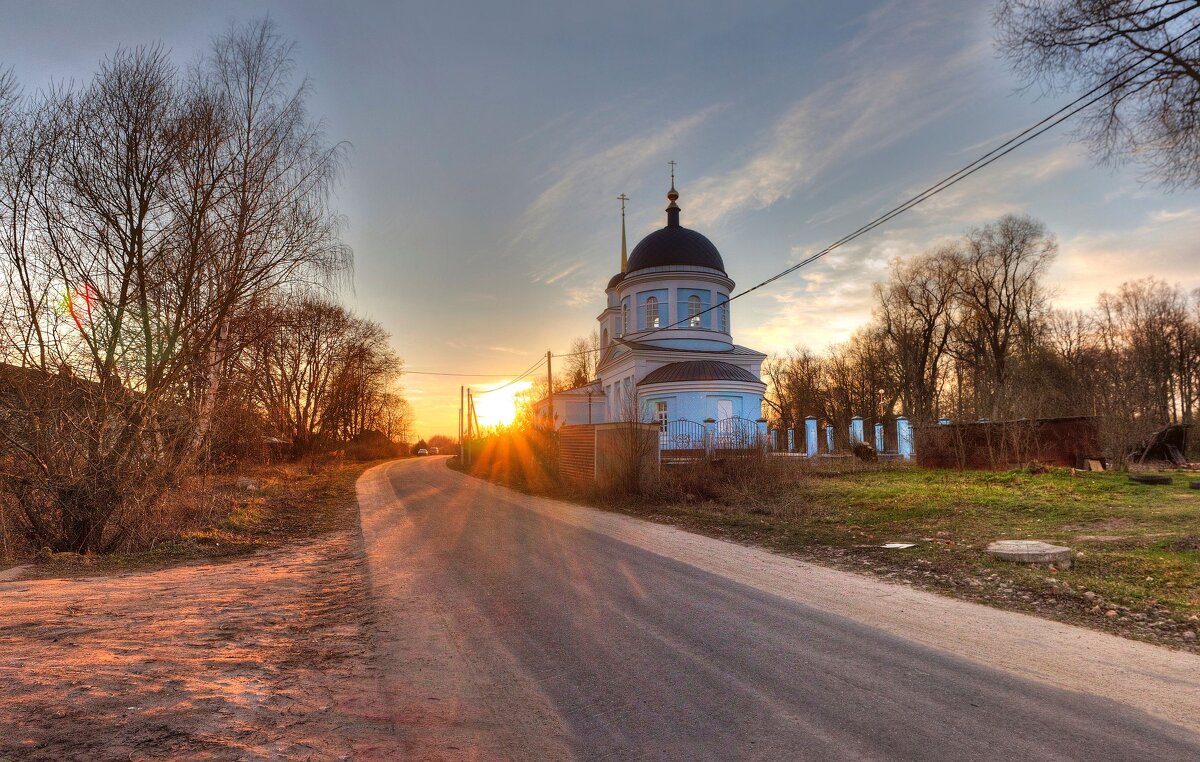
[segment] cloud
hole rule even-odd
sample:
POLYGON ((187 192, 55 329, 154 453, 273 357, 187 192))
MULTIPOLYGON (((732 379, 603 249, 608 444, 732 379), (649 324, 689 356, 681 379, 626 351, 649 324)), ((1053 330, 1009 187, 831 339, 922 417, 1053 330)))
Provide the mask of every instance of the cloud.
POLYGON ((1154 276, 1189 289, 1200 287, 1200 247, 1195 234, 1195 225, 1200 216, 1200 206, 1185 209, 1148 213, 1144 223, 1132 228, 1099 232, 1082 232, 1060 239, 1060 254, 1047 278, 1056 291, 1055 306, 1070 309, 1086 309, 1095 305, 1097 296, 1104 291, 1111 291, 1127 281, 1154 276))
POLYGON ((519 217, 510 243, 515 246, 526 243, 539 237, 585 186, 618 188, 640 172, 652 160, 665 159, 666 152, 686 139, 691 132, 703 124, 723 107, 718 104, 707 107, 689 115, 600 149, 583 152, 553 168, 549 174, 556 179, 529 205, 519 217))
MULTIPOLYGON (((1008 214, 1024 212, 1024 205, 1013 199, 1027 199, 1034 188, 1047 185, 1065 174, 1087 166, 1085 151, 1077 144, 1070 141, 1022 149, 1003 158, 916 206, 913 211, 926 221, 951 221, 965 228, 1008 214)), ((921 187, 913 186, 904 192, 904 197, 911 197, 929 187, 930 183, 921 187)))
POLYGON ((570 286, 563 289, 563 303, 569 307, 580 308, 591 306, 596 306, 598 310, 603 303, 599 296, 603 294, 603 283, 591 283, 579 286, 570 286))
POLYGON ((567 267, 558 270, 552 274, 545 272, 533 276, 532 281, 535 283, 553 284, 571 275, 579 270, 584 266, 584 262, 577 262, 567 267))
MULTIPOLYGON (((733 322, 738 335, 748 339, 751 346, 770 352, 782 351, 796 345, 798 339, 806 346, 818 350, 846 339, 869 319, 874 283, 884 278, 888 264, 894 257, 911 255, 920 249, 920 244, 904 236, 892 235, 873 245, 852 244, 829 254, 809 269, 801 271, 797 279, 770 293, 770 299, 759 303, 744 302, 736 307, 733 322)), ((812 254, 814 250, 796 248, 792 258, 797 260, 812 254)))
MULTIPOLYGON (((796 280, 780 285, 766 300, 742 302, 736 307, 733 322, 738 335, 757 348, 770 352, 784 351, 800 343, 818 351, 847 338, 870 319, 873 302, 873 285, 886 279, 887 264, 895 257, 906 258, 940 243, 924 225, 884 232, 878 241, 858 242, 830 254, 808 270, 800 271, 796 280)), ((1200 219, 1200 206, 1147 212, 1141 224, 1100 232, 1090 230, 1065 236, 1060 241, 1060 253, 1044 282, 1054 293, 1054 306, 1066 309, 1090 309, 1102 291, 1112 291, 1125 281, 1154 276, 1189 289, 1200 287, 1200 246, 1194 235, 1196 221, 1200 219)), ((797 246, 792 255, 793 262, 811 254, 815 250, 797 246)))
POLYGON ((985 59, 988 52, 977 43, 957 35, 939 35, 934 45, 922 35, 934 21, 952 29, 961 13, 934 3, 889 3, 868 17, 863 31, 831 56, 849 63, 849 72, 805 96, 786 110, 765 133, 741 163, 727 171, 705 177, 689 189, 689 216, 698 226, 710 226, 739 211, 766 209, 848 159, 878 151, 946 115, 970 94, 970 75, 985 59))

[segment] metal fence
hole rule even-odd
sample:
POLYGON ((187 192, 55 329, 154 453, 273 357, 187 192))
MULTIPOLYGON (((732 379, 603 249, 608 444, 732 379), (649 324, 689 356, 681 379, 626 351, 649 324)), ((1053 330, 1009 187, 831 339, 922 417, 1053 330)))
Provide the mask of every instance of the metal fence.
POLYGON ((662 424, 659 438, 660 450, 703 450, 706 446, 706 429, 704 424, 684 419, 679 419, 662 424))
POLYGON ((660 451, 679 451, 748 450, 757 448, 762 445, 760 428, 758 422, 740 417, 731 417, 706 424, 684 419, 678 419, 661 424, 659 437, 660 451))
POLYGON ((755 448, 759 446, 759 428, 757 422, 752 420, 738 417, 732 417, 719 420, 715 423, 714 448, 720 450, 746 450, 755 448))

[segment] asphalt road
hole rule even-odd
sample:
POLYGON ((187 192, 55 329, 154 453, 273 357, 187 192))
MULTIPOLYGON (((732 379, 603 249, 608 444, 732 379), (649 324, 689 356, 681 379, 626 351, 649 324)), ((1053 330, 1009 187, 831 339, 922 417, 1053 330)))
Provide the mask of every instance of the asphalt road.
POLYGON ((448 470, 442 457, 398 462, 382 470, 390 494, 363 504, 363 528, 396 731, 409 737, 413 757, 723 760, 954 759, 1200 760, 1200 738, 1122 703, 1028 680, 757 589, 526 508, 526 498, 448 470))

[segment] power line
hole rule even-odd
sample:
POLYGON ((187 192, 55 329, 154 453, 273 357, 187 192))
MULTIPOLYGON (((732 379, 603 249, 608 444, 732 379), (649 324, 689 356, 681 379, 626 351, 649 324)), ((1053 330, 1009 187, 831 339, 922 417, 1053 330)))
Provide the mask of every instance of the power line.
POLYGON ((501 386, 491 389, 476 392, 474 396, 480 396, 502 390, 522 380, 538 370, 542 364, 546 363, 546 357, 541 357, 536 363, 524 372, 501 386))
MULTIPOLYGON (((661 328, 654 329, 640 339, 674 328, 770 284, 816 261, 939 194, 1057 126, 1102 99, 1118 83, 1124 85, 1154 68, 1155 62, 1139 71, 1132 71, 1156 55, 1149 53, 1055 111, 934 184, 799 262, 728 298, 661 328)), ((534 372, 547 359, 543 357, 527 371, 503 386, 479 394, 489 393, 509 386, 534 372)), ((550 355, 556 358, 572 357, 602 351, 602 347, 586 350, 550 355)), ((1199 30, 1200 23, 1165 42, 1170 45, 1199 30)), ((1177 53, 1200 42, 1198 38, 1180 47, 1177 53)), ((430 375, 471 375, 446 373, 426 373, 430 375)), ((1139 86, 1134 92, 1148 86, 1148 82, 1139 86)))
MULTIPOLYGON (((812 255, 774 275, 730 297, 725 301, 711 306, 668 325, 651 331, 649 335, 673 328, 700 315, 712 311, 794 272, 906 212, 984 168, 1102 99, 1117 81, 1155 55, 1151 52, 1069 103, 933 185, 812 255)), ((1200 29, 1199 24, 1166 42, 1169 45, 1200 29)), ((1133 74, 1123 84, 1154 68, 1155 63, 1133 74)), ((1199 38, 1181 46, 1178 53, 1200 42, 1199 38)), ((1140 90, 1151 83, 1147 82, 1136 89, 1140 90)))
POLYGON ((422 371, 403 370, 403 374, 438 376, 470 377, 479 378, 489 378, 508 377, 514 375, 513 373, 486 373, 476 374, 470 373, 448 372, 422 371))

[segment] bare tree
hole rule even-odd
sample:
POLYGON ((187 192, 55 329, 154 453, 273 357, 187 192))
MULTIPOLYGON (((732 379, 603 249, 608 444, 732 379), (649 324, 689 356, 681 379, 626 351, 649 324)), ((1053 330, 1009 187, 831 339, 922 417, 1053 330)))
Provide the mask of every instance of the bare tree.
POLYGON ((599 357, 599 336, 594 330, 590 335, 578 337, 571 342, 565 360, 565 370, 562 380, 565 388, 577 388, 585 385, 595 379, 599 357))
POLYGON ((344 442, 367 430, 378 430, 381 421, 393 413, 387 407, 395 402, 389 397, 400 372, 400 362, 388 344, 388 336, 377 324, 354 317, 344 308, 332 302, 303 295, 258 311, 257 322, 268 327, 258 341, 244 353, 245 361, 241 371, 254 390, 255 397, 275 431, 292 441, 295 454, 303 455, 344 442))
POLYGON ((1 486, 16 498, 30 541, 61 550, 103 550, 119 544, 197 454, 209 431, 223 372, 230 367, 232 326, 250 306, 300 282, 317 282, 348 263, 349 252, 337 239, 337 220, 326 204, 341 159, 303 109, 307 88, 286 89, 291 50, 265 21, 233 29, 216 43, 212 57, 182 73, 159 46, 123 49, 104 61, 92 81, 78 90, 53 89, 16 101, 8 84, 0 97, 0 261, 5 277, 0 294, 0 359, 15 367, 0 380, 1 486))
POLYGON ((1200 2, 1189 0, 1000 0, 995 11, 999 47, 1027 82, 1039 84, 1051 92, 1086 92, 1111 81, 1100 100, 1089 109, 1082 131, 1102 160, 1133 158, 1143 163, 1166 186, 1189 187, 1200 185, 1200 2))
POLYGON ((930 421, 938 416, 938 401, 954 325, 954 310, 958 294, 959 274, 962 263, 957 246, 948 246, 905 261, 897 259, 892 263, 888 282, 875 286, 876 306, 875 318, 888 344, 899 381, 899 389, 904 412, 917 421, 930 421))
POLYGON ((1015 354, 1030 347, 1048 309, 1047 295, 1040 281, 1057 252, 1057 243, 1041 222, 1027 216, 1006 215, 996 222, 971 231, 964 237, 958 272, 957 306, 953 347, 956 357, 970 375, 975 409, 993 420, 1008 412, 1009 383, 1015 354))
POLYGON ((635 388, 618 398, 616 428, 599 431, 596 445, 598 449, 597 462, 602 466, 603 474, 598 473, 596 477, 608 479, 600 487, 629 494, 640 494, 657 474, 660 433, 659 428, 653 421, 653 414, 637 396, 635 388))
POLYGON ((824 359, 806 348, 798 348, 788 353, 769 357, 762 367, 762 374, 768 383, 764 398, 777 428, 787 429, 797 427, 806 416, 826 417, 828 413, 824 368, 824 359))

